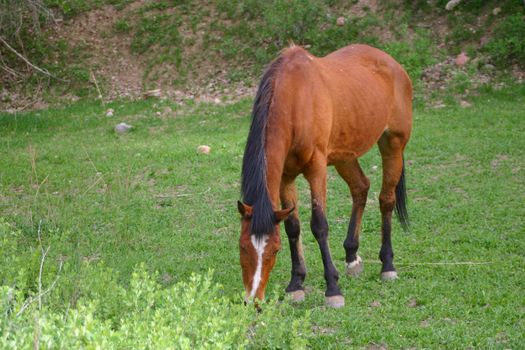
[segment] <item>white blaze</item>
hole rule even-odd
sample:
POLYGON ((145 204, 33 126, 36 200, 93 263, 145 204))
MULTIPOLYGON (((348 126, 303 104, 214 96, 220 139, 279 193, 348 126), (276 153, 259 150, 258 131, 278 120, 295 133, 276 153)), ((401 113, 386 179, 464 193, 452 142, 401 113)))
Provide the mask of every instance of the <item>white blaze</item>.
POLYGON ((257 239, 253 234, 251 237, 251 241, 256 251, 257 255, 257 264, 255 272, 253 279, 251 292, 249 297, 253 298, 259 286, 261 280, 262 266, 262 260, 264 251, 268 241, 268 235, 264 236, 260 239, 257 239))

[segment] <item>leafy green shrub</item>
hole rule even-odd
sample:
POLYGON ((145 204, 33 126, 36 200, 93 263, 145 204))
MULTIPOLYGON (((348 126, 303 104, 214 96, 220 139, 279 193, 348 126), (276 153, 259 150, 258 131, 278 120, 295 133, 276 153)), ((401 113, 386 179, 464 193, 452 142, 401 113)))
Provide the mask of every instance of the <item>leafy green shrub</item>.
POLYGON ((139 25, 135 36, 131 44, 132 51, 136 53, 143 53, 155 45, 162 47, 167 47, 176 48, 181 41, 181 37, 178 30, 181 20, 174 15, 160 14, 153 14, 142 18, 139 25))
MULTIPOLYGON (((135 268, 127 287, 119 283, 117 274, 100 264, 86 264, 79 274, 72 273, 66 264, 54 289, 42 298, 42 308, 37 303, 39 289, 35 288, 41 258, 39 249, 23 249, 17 244, 22 240, 21 233, 0 219, 0 252, 2 267, 0 273, 0 349, 30 349, 37 341, 42 348, 54 348, 73 349, 81 348, 126 349, 162 349, 166 348, 189 349, 287 348, 299 349, 307 347, 310 335, 309 312, 304 315, 286 303, 279 303, 275 297, 262 305, 264 311, 260 314, 251 306, 245 307, 240 301, 232 302, 223 294, 221 286, 213 283, 211 272, 204 276, 194 275, 188 280, 165 288, 158 283, 159 275, 148 273, 144 265, 135 268), (78 299, 71 303, 69 290, 73 282, 81 289, 76 292, 78 299)), ((42 291, 50 287, 49 277, 55 278, 57 271, 52 271, 43 281, 42 291)))
POLYGON ((20 243, 23 239, 23 235, 19 230, 15 230, 0 217, 0 285, 8 285, 12 287, 16 286, 19 291, 27 292, 35 287, 35 283, 38 273, 38 268, 40 251, 30 246, 23 249, 20 243))
POLYGON ((388 43, 382 47, 379 47, 383 49, 399 62, 404 68, 410 76, 413 81, 419 79, 425 67, 426 67, 433 63, 434 61, 432 49, 433 46, 431 41, 425 32, 418 31, 416 36, 412 42, 410 43, 402 41, 395 41, 388 43))
POLYGON ((275 0, 272 4, 265 7, 263 11, 263 15, 265 22, 263 29, 263 35, 272 38, 273 43, 278 47, 283 47, 291 40, 299 44, 306 44, 307 38, 311 36, 312 31, 318 30, 319 24, 325 10, 323 6, 320 2, 309 0, 275 0))
POLYGON ((521 13, 517 13, 509 16, 498 25, 494 31, 494 37, 483 47, 497 65, 503 66, 509 63, 509 62, 521 64, 521 66, 525 66, 525 16, 521 13))

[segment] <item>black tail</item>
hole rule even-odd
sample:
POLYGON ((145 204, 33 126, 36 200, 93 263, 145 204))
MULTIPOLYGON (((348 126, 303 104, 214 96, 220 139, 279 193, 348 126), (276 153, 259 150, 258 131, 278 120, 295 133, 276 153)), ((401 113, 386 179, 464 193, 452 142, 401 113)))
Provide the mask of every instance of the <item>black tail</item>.
POLYGON ((396 196, 396 202, 395 207, 397 216, 404 231, 408 233, 410 230, 410 224, 407 209, 407 195, 405 183, 405 165, 403 159, 403 166, 401 176, 395 190, 396 196))

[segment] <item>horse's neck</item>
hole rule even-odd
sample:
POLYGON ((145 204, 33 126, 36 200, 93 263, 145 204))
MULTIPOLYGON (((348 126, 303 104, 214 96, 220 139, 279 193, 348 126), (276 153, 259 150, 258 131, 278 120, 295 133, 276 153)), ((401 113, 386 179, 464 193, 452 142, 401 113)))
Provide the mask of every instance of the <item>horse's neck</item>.
POLYGON ((267 140, 265 148, 266 156, 266 181, 270 199, 275 209, 279 209, 278 207, 281 181, 284 167, 285 159, 287 152, 286 144, 277 137, 274 139, 267 140))

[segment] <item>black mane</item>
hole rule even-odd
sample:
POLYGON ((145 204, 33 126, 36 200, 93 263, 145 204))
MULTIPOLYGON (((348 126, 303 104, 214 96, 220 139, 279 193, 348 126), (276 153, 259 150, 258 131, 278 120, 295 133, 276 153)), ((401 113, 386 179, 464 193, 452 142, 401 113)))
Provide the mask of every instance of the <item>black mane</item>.
POLYGON ((282 60, 281 56, 270 64, 262 76, 255 99, 252 114, 252 121, 243 158, 241 186, 241 194, 244 203, 253 207, 251 226, 251 233, 259 238, 274 231, 276 220, 275 216, 269 196, 267 185, 266 174, 267 165, 265 151, 266 132, 268 121, 268 116, 273 94, 273 79, 282 60))

